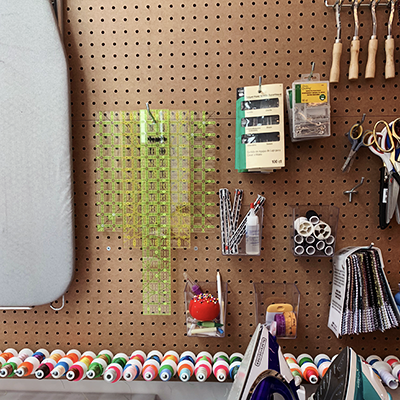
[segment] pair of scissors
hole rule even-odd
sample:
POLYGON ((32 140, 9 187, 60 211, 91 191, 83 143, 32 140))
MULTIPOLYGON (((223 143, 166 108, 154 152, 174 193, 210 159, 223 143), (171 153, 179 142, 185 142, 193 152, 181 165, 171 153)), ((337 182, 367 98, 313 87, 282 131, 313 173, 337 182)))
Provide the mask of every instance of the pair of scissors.
POLYGON ((341 170, 344 172, 350 167, 353 160, 358 150, 362 147, 368 147, 372 145, 373 141, 369 142, 369 138, 373 135, 371 130, 364 131, 362 125, 365 119, 366 115, 364 112, 361 122, 354 124, 346 134, 351 144, 351 148, 349 154, 344 163, 341 170))
POLYGON ((400 148, 396 148, 396 146, 391 135, 389 124, 388 126, 389 130, 385 128, 380 132, 376 132, 368 137, 369 148, 372 153, 380 157, 387 172, 387 190, 382 189, 380 205, 380 225, 382 229, 384 224, 385 228, 392 218, 398 206, 398 202, 400 187, 400 177, 399 173, 400 169, 400 165, 397 161, 400 154, 400 148), (385 219, 386 224, 382 223, 385 219), (386 218, 383 219, 383 214, 386 218))

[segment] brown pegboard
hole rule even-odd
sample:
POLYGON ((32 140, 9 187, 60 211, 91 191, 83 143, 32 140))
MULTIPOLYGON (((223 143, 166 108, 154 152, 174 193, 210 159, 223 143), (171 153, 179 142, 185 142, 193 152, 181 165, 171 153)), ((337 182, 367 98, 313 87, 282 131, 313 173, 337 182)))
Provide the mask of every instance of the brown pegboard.
MULTIPOLYGON (((369 127, 381 117, 391 121, 399 111, 398 76, 389 82, 384 80, 384 38, 387 9, 378 7, 379 39, 376 79, 367 82, 361 77, 357 82, 349 82, 346 77, 353 26, 351 13, 346 10, 342 13, 343 33, 342 73, 340 83, 331 86, 332 137, 293 145, 287 136, 285 168, 270 175, 238 174, 234 168, 235 104, 237 87, 257 84, 259 76, 263 76, 263 83, 283 83, 286 88, 302 73, 308 73, 312 61, 323 78, 328 78, 333 44, 336 32, 334 11, 325 7, 322 0, 228 1, 152 1, 131 2, 119 0, 89 3, 83 0, 65 1, 65 46, 70 67, 73 140, 76 237, 76 272, 62 311, 54 312, 46 305, 30 311, 3 311, 2 347, 40 347, 99 351, 104 348, 128 353, 138 348, 147 352, 153 349, 184 351, 244 351, 255 327, 253 282, 296 282, 301 293, 298 340, 279 341, 285 351, 334 354, 347 344, 363 355, 400 353, 398 330, 344 338, 338 341, 327 327, 332 275, 331 259, 296 258, 291 254, 288 204, 331 204, 339 206, 338 247, 373 243, 382 249, 388 278, 393 288, 398 284, 400 249, 396 242, 400 229, 395 223, 384 231, 378 229, 378 185, 380 161, 366 149, 361 150, 350 173, 344 175, 340 170, 350 147, 344 133, 366 112, 369 127), (266 197, 261 257, 225 257, 221 255, 219 231, 193 235, 191 248, 174 250, 172 254, 172 316, 141 316, 141 251, 124 249, 121 234, 96 232, 95 179, 95 119, 99 110, 133 110, 144 108, 147 101, 155 108, 202 110, 215 112, 217 124, 217 187, 242 188, 245 192, 244 204, 248 204, 258 192, 266 197), (217 269, 229 284, 227 335, 224 339, 186 338, 183 295, 185 270, 198 280, 214 280, 217 269), (364 176, 366 181, 350 205, 343 192, 354 186, 364 176)), ((365 71, 367 42, 371 32, 369 10, 365 8, 360 11, 361 27, 360 72, 365 71)), ((398 24, 394 24, 395 39, 399 42, 398 24)), ((396 66, 399 70, 399 51, 396 47, 396 66)))

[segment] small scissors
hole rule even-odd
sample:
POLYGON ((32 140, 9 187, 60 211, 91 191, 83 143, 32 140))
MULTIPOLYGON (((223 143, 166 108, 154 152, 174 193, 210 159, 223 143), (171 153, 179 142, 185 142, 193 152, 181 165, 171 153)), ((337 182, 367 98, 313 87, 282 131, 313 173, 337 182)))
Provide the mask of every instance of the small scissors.
POLYGON ((351 144, 351 149, 348 156, 345 161, 342 167, 342 172, 344 172, 350 167, 352 160, 353 162, 354 157, 358 150, 362 147, 369 147, 375 142, 368 139, 372 136, 372 131, 368 130, 364 132, 362 125, 365 119, 366 115, 364 112, 361 122, 354 124, 346 134, 351 144))

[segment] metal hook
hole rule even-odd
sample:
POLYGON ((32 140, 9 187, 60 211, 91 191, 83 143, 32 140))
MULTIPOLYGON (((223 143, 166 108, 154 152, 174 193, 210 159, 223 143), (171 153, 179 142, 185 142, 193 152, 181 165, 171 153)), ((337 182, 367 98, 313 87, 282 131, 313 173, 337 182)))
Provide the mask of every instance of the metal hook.
POLYGON ((259 85, 258 89, 258 93, 261 93, 262 92, 261 88, 262 82, 262 76, 259 76, 259 83, 258 87, 259 85))
POLYGON ((50 303, 50 308, 54 310, 55 311, 59 311, 63 309, 65 304, 65 297, 63 294, 62 299, 62 303, 61 307, 57 308, 53 307, 52 304, 54 302, 50 303))
POLYGON ((154 117, 150 110, 149 104, 150 103, 146 102, 146 108, 148 113, 152 119, 155 124, 157 124, 157 122, 154 117))
POLYGON ((353 202, 352 201, 352 195, 359 193, 355 190, 362 185, 364 181, 364 177, 362 177, 360 183, 359 183, 354 187, 350 190, 342 192, 345 194, 348 194, 349 196, 349 203, 353 202))
POLYGON ((315 62, 312 62, 311 66, 311 70, 310 74, 308 78, 308 82, 309 81, 312 79, 314 72, 315 66, 315 62))

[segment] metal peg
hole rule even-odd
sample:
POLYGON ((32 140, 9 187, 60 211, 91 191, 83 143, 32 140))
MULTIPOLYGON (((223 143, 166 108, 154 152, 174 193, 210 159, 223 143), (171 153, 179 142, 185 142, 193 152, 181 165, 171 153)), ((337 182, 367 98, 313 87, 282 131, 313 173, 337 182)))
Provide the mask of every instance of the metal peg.
POLYGON ((342 192, 345 194, 348 194, 349 196, 349 203, 353 202, 352 201, 352 195, 359 193, 355 190, 358 188, 362 185, 364 181, 364 177, 362 177, 360 183, 359 183, 354 187, 350 190, 342 192))

